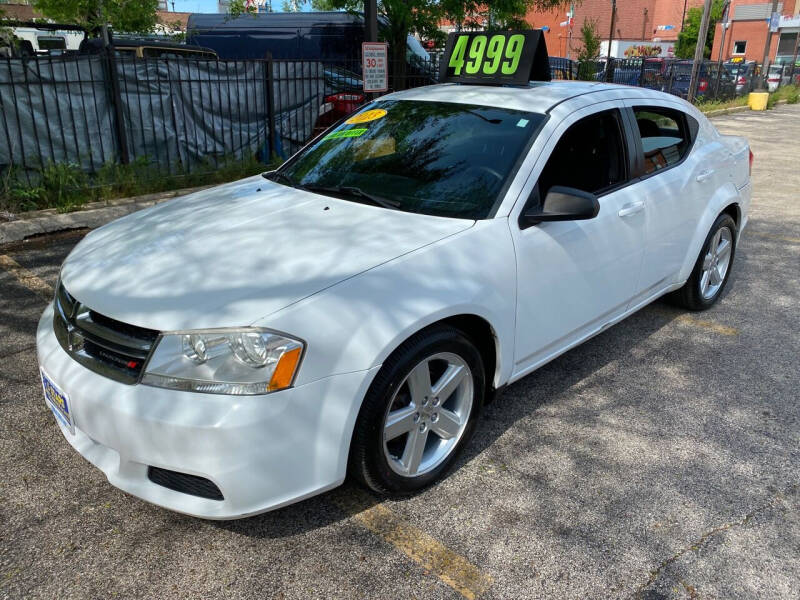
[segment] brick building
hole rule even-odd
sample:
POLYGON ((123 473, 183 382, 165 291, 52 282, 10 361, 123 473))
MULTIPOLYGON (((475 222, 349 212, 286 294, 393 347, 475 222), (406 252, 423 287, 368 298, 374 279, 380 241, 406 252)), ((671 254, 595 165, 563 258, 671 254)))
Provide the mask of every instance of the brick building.
MULTIPOLYGON (((617 11, 612 46, 612 56, 620 58, 639 54, 644 51, 660 56, 674 56, 674 48, 681 26, 684 9, 703 4, 702 0, 654 0, 617 0, 617 11)), ((553 55, 575 57, 581 48, 580 29, 585 19, 595 20, 599 36, 603 41, 600 54, 606 55, 610 30, 611 0, 585 0, 573 7, 572 26, 564 25, 571 5, 549 11, 530 11, 525 19, 535 28, 547 28, 546 35, 549 53, 553 55)))
MULTIPOLYGON (((711 58, 718 59, 722 50, 722 60, 740 60, 761 62, 768 32, 772 3, 761 0, 732 0, 728 15, 727 23, 717 23, 711 58)), ((778 3, 779 29, 773 34, 770 47, 769 58, 772 63, 789 63, 792 59, 800 28, 800 0, 784 0, 778 3)))

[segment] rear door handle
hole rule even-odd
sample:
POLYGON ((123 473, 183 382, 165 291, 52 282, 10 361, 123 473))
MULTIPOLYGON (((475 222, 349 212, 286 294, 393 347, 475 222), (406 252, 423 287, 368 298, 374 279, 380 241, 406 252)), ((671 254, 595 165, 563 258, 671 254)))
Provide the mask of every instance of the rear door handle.
POLYGON ((627 217, 635 214, 643 210, 644 206, 644 201, 637 201, 626 204, 620 209, 618 213, 619 217, 627 217))
POLYGON ((708 169, 710 170, 705 170, 699 173, 696 177, 696 181, 698 182, 702 182, 708 179, 713 175, 715 171, 712 169, 708 169))

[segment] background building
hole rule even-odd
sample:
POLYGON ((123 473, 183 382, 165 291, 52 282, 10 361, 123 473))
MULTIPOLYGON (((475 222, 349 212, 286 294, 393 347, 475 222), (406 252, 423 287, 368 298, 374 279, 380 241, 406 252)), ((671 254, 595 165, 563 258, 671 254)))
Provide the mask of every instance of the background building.
MULTIPOLYGON (((681 27, 684 11, 694 6, 702 5, 703 0, 618 0, 611 51, 613 57, 622 58, 645 53, 649 55, 667 57, 674 55, 674 49, 681 27)), ((606 56, 611 20, 611 0, 586 0, 572 7, 573 15, 570 27, 567 16, 570 6, 549 11, 530 11, 525 19, 534 27, 547 28, 546 35, 549 52, 554 55, 575 57, 581 48, 580 31, 585 19, 595 21, 598 35, 603 42, 600 55, 606 56)))
MULTIPOLYGON (((712 54, 713 59, 719 58, 722 49, 722 60, 762 61, 768 31, 772 3, 761 0, 732 0, 727 23, 717 23, 712 54), (724 44, 722 33, 725 27, 724 44)), ((778 31, 773 33, 769 55, 771 63, 785 63, 791 61, 800 28, 800 3, 796 0, 785 0, 778 3, 778 13, 781 17, 778 23, 778 31)))

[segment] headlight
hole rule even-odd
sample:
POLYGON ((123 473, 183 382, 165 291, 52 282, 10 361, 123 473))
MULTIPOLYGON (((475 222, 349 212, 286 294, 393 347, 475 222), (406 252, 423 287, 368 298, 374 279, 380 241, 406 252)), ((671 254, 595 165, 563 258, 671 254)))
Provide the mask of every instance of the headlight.
POLYGON ((171 333, 162 335, 148 363, 141 383, 158 387, 199 392, 235 395, 257 395, 285 389, 292 384, 304 350, 304 343, 285 335, 258 328, 225 329, 171 333))

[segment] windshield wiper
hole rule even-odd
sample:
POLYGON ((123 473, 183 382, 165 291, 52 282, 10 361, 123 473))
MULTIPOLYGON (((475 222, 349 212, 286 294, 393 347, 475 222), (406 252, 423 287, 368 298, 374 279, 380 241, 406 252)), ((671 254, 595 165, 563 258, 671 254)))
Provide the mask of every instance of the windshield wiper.
POLYGON ((362 201, 377 206, 389 209, 399 209, 400 203, 365 192, 358 187, 348 186, 334 186, 328 187, 324 186, 306 185, 302 189, 312 192, 329 195, 337 195, 362 201))
POLYGON ((262 173, 262 177, 269 180, 274 181, 282 180, 291 187, 298 187, 297 183, 290 177, 284 173, 280 171, 276 170, 262 173))

